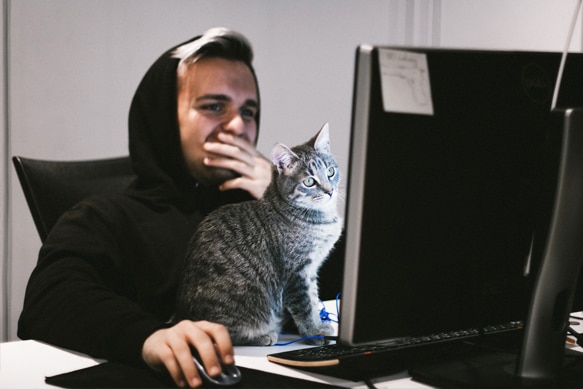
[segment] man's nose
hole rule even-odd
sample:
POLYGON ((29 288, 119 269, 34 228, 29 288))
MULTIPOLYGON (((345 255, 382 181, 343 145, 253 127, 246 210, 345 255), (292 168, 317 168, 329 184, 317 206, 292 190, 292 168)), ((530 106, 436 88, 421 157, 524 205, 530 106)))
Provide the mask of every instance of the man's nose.
POLYGON ((244 133, 244 121, 241 114, 237 112, 232 115, 224 121, 223 126, 223 131, 230 133, 236 136, 240 135, 244 133))

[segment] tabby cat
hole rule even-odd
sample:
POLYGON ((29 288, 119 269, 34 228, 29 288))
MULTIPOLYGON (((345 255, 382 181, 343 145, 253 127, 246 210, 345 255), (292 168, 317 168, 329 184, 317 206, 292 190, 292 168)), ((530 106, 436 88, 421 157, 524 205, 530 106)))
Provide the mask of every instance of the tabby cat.
MULTIPOLYGON (((272 159, 274 166, 272 179, 262 198, 258 200, 224 206, 211 213, 201 224, 189 243, 182 283, 179 287, 175 319, 206 320, 223 324, 227 327, 235 345, 271 345, 276 344, 284 317, 289 313, 302 336, 331 335, 333 331, 331 324, 321 321, 318 293, 317 272, 341 234, 342 222, 337 210, 340 174, 337 164, 330 151, 328 123, 315 136, 304 144, 291 148, 281 144, 274 145, 272 159)), ((319 345, 325 342, 321 337, 311 342, 319 345)))

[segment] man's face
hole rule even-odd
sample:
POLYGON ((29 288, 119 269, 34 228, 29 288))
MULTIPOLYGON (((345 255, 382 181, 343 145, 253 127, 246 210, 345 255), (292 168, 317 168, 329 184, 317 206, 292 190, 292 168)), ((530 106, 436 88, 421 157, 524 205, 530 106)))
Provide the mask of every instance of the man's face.
POLYGON ((236 176, 233 171, 220 168, 205 166, 204 161, 205 157, 214 157, 204 149, 204 143, 209 142, 219 142, 217 135, 222 132, 243 138, 254 145, 257 135, 257 124, 255 119, 258 108, 258 101, 256 85, 251 71, 243 62, 211 57, 199 60, 188 68, 187 73, 182 80, 178 96, 178 119, 183 156, 191 175, 203 185, 217 185, 236 176))

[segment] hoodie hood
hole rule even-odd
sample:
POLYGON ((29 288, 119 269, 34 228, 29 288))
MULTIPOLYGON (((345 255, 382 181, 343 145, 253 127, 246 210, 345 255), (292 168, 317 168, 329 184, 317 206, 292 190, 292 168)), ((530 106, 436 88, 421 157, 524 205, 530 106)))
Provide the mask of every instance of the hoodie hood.
POLYGON ((155 192, 162 197, 176 197, 185 191, 196 186, 196 182, 187 171, 182 155, 180 142, 177 112, 177 77, 176 73, 179 60, 171 57, 174 47, 159 57, 149 69, 138 86, 131 104, 129 116, 129 148, 133 169, 138 177, 135 187, 137 191, 155 192))
MULTIPOLYGON (((177 70, 179 59, 171 57, 177 47, 201 37, 197 36, 168 50, 154 62, 141 81, 136 91, 131 104, 129 116, 129 151, 133 169, 138 178, 133 188, 137 193, 168 202, 184 201, 185 198, 192 198, 199 185, 186 168, 181 148, 177 112, 177 70)), ((251 70, 257 86, 257 80, 253 67, 248 64, 251 70)), ((256 124, 259 128, 259 117, 256 124)))

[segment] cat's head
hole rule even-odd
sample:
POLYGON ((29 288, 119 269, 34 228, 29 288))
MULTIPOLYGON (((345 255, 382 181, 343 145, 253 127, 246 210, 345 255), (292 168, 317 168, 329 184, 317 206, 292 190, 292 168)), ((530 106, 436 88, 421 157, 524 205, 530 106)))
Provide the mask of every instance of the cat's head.
POLYGON ((300 207, 311 209, 324 209, 330 207, 336 207, 340 177, 338 165, 330 151, 329 132, 329 127, 327 122, 314 137, 304 144, 290 148, 282 144, 275 145, 272 152, 272 161, 276 168, 276 174, 274 178, 277 188, 282 196, 288 201, 300 207))

